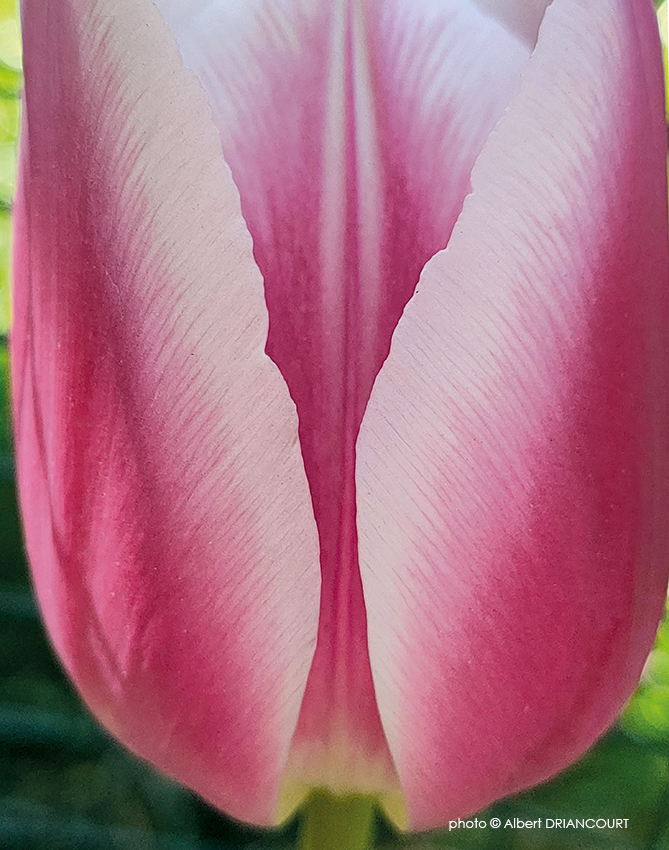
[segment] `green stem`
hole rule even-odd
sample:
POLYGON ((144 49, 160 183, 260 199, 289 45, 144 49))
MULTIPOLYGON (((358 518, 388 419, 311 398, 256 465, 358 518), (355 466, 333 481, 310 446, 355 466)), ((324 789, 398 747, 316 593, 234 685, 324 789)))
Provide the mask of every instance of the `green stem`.
POLYGON ((298 840, 298 850, 373 850, 374 842, 375 810, 376 802, 374 798, 359 795, 342 797, 336 796, 325 790, 319 789, 311 793, 302 808, 301 814, 302 818, 298 840))

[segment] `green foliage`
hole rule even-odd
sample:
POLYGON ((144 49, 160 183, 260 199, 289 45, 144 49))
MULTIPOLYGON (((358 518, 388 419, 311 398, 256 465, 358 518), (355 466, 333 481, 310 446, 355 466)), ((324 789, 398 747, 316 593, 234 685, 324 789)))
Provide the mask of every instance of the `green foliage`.
POLYGON ((621 727, 639 739, 652 741, 669 748, 669 611, 665 608, 665 619, 658 633, 655 646, 647 662, 641 684, 621 717, 621 727))
POLYGON ((21 64, 21 46, 17 5, 16 0, 0 0, 0 334, 6 334, 10 325, 9 263, 10 249, 10 213, 15 184, 16 145, 18 136, 20 117, 20 97, 22 81, 21 64))

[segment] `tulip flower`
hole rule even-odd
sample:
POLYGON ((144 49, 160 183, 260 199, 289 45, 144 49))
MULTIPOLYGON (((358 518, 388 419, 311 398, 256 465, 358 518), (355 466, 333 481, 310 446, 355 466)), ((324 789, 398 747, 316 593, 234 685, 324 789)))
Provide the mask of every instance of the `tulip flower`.
POLYGON ((43 617, 58 655, 92 711, 124 744, 237 819, 269 826, 288 816, 313 788, 376 799, 401 828, 431 829, 547 778, 579 757, 611 723, 636 684, 662 611, 669 558, 669 276, 663 88, 657 24, 647 0, 380 0, 60 0, 23 0, 25 103, 15 221, 13 388, 18 475, 27 546, 43 617))

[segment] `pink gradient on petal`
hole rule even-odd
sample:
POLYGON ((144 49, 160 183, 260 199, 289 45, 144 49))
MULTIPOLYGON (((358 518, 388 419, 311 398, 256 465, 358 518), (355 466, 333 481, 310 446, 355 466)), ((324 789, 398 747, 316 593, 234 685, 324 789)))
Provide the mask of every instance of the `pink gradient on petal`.
POLYGON ((380 712, 404 792, 412 828, 430 829, 546 778, 578 757, 612 721, 638 680, 665 601, 669 555, 669 267, 667 239, 666 150, 659 43, 652 6, 644 0, 556 0, 548 9, 521 86, 473 169, 473 188, 448 246, 428 264, 394 335, 391 352, 378 377, 362 425, 358 446, 358 522, 361 570, 369 619, 370 655, 380 712))
POLYGON ((295 736, 292 773, 337 789, 386 790, 397 782, 377 709, 367 650, 367 621, 357 556, 355 473, 355 441, 374 379, 388 351, 391 334, 427 260, 446 244, 469 187, 469 172, 486 138, 517 87, 530 50, 467 0, 305 3, 288 0, 195 4, 184 14, 166 0, 162 6, 180 44, 186 64, 195 70, 208 94, 226 157, 240 190, 243 211, 254 239, 254 254, 264 277, 271 324, 267 349, 285 377, 300 416, 300 440, 320 534, 322 586, 318 643, 295 736))
POLYGON ((251 240, 204 96, 194 76, 184 70, 173 39, 152 3, 145 1, 27 0, 23 5, 26 104, 15 220, 15 323, 12 335, 14 413, 19 484, 27 545, 40 603, 54 645, 92 710, 126 745, 237 818, 263 824, 273 824, 285 764, 315 646, 320 586, 317 532, 298 442, 297 417, 280 372, 264 353, 268 322, 261 276, 252 256, 251 240))

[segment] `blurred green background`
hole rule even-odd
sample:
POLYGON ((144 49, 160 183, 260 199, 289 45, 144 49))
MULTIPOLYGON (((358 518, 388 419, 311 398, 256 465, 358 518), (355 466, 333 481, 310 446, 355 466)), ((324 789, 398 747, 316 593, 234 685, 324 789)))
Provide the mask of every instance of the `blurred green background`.
MULTIPOLYGON (((191 848, 287 848, 295 846, 297 821, 274 833, 254 831, 235 824, 121 749, 102 731, 79 702, 53 656, 35 608, 23 553, 16 503, 8 415, 7 335, 10 327, 9 276, 9 246, 16 145, 20 116, 21 60, 18 19, 15 0, 0 0, 0 849, 47 850, 187 850, 191 848)), ((487 823, 491 818, 532 820, 550 818, 628 818, 626 829, 465 829, 419 836, 397 836, 379 819, 377 847, 519 850, 603 848, 618 850, 669 850, 669 617, 662 626, 641 683, 615 728, 577 765, 549 784, 501 803, 481 815, 487 823)), ((659 12, 664 37, 667 30, 666 1, 659 12)))

